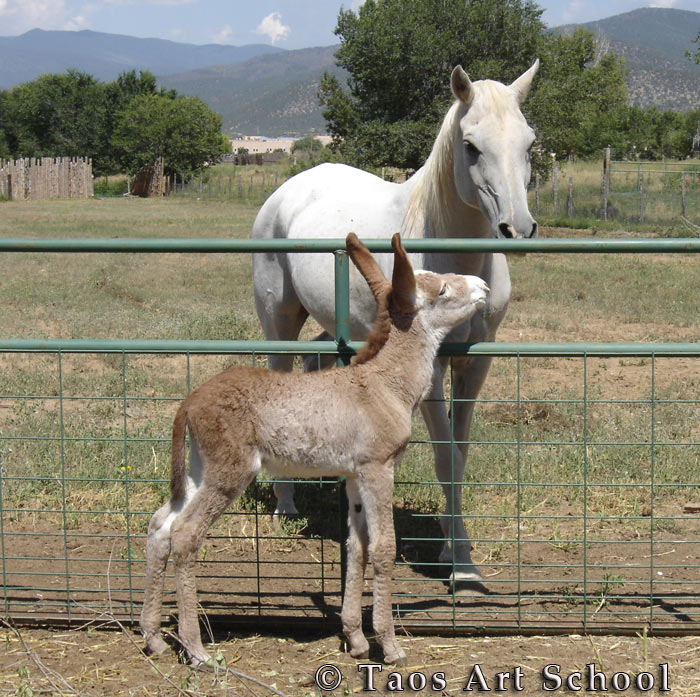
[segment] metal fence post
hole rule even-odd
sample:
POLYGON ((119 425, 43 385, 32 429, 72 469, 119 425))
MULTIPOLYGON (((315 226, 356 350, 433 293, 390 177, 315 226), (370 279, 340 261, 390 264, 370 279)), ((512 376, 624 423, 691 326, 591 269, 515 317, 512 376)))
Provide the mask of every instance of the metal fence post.
MULTIPOLYGON (((335 271, 335 331, 338 350, 337 366, 349 365, 352 354, 348 347, 350 339, 349 277, 349 269, 350 261, 346 250, 338 250, 334 251, 335 271)), ((341 586, 341 596, 344 597, 347 562, 347 550, 344 542, 348 534, 348 514, 345 478, 339 480, 341 537, 340 546, 341 586)))
POLYGON ((347 346, 350 340, 349 280, 349 268, 350 260, 345 250, 338 250, 334 252, 335 266, 335 314, 336 318, 335 333, 339 355, 337 361, 338 366, 348 365, 352 355, 347 346))

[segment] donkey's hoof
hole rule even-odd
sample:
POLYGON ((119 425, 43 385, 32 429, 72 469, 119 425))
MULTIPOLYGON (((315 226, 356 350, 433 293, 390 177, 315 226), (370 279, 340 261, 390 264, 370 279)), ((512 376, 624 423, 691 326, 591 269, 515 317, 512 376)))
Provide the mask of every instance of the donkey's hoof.
POLYGON ((397 649, 387 653, 385 653, 384 660, 384 664, 391 664, 401 666, 407 666, 407 656, 404 650, 398 647, 397 649))
POLYGON ((354 658, 367 658, 369 654, 369 643, 364 635, 361 631, 351 633, 347 638, 350 648, 349 653, 354 658))
POLYGON ((215 666, 215 662, 207 652, 202 649, 192 651, 186 650, 189 665, 193 668, 201 670, 213 670, 215 666))
POLYGON ((150 655, 161 655, 168 651, 169 647, 159 634, 146 638, 146 652, 150 655))

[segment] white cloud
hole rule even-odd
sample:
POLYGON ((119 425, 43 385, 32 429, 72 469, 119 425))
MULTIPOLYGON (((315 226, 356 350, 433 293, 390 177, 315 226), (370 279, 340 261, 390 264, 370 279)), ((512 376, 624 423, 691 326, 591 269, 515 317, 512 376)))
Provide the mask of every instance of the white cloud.
POLYGON ((22 33, 32 28, 51 29, 73 29, 84 28, 88 21, 87 17, 91 8, 87 6, 74 14, 66 6, 65 0, 0 0, 0 23, 3 35, 12 35, 22 33))
POLYGON ((290 27, 283 24, 281 15, 277 12, 272 12, 264 18, 255 30, 256 34, 268 37, 272 44, 276 43, 280 40, 286 38, 290 32, 290 27))
POLYGON ((228 42, 231 37, 233 33, 231 26, 227 24, 222 27, 212 38, 213 43, 219 44, 223 44, 228 42))
POLYGON ((183 5, 195 3, 197 0, 104 0, 104 3, 108 5, 122 5, 127 4, 131 5, 136 4, 142 5, 143 4, 170 5, 183 5))
POLYGON ((649 3, 649 7, 662 8, 672 8, 677 4, 677 0, 654 0, 649 3))

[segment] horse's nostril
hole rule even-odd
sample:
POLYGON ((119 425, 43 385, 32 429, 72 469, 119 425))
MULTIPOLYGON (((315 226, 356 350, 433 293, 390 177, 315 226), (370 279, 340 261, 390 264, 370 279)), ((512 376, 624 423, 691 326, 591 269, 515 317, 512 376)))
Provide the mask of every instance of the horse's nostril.
POLYGON ((530 237, 530 238, 534 238, 537 237, 538 233, 538 223, 534 222, 531 230, 530 237))
POLYGON ((507 239, 512 239, 514 236, 514 230, 512 226, 507 223, 503 222, 498 225, 499 230, 502 236, 507 239))

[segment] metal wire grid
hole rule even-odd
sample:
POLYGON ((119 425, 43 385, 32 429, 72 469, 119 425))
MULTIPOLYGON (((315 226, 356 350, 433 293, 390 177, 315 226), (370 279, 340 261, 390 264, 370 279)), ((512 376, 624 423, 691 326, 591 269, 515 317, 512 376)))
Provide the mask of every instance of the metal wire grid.
MULTIPOLYGON (((510 456, 514 467, 507 479, 469 478, 465 521, 473 536, 475 559, 485 572, 485 595, 460 595, 472 589, 447 585, 450 568, 437 562, 441 538, 434 511, 406 503, 405 490, 440 489, 432 474, 417 481, 397 475, 396 513, 399 548, 395 585, 395 612, 406 627, 464 632, 640 630, 655 632, 697 632, 700 619, 700 539, 697 533, 697 514, 683 512, 683 502, 691 501, 700 480, 670 481, 658 476, 657 460, 681 449, 690 465, 700 460, 698 439, 667 440, 658 437, 659 411, 678 407, 691 419, 697 419, 699 399, 665 399, 656 394, 657 362, 688 359, 659 358, 649 349, 650 392, 644 399, 598 399, 590 395, 590 356, 581 354, 581 394, 572 398, 523 399, 521 384, 532 356, 515 355, 501 359, 513 364, 515 394, 505 399, 480 399, 477 410, 508 408, 515 416, 497 438, 480 436, 478 418, 469 448, 495 449, 510 456), (595 440, 588 425, 594 409, 645 409, 648 433, 643 439, 595 440), (597 481, 593 459, 596 449, 647 450, 648 468, 646 481, 597 481), (564 408, 577 411, 578 437, 532 440, 525 411, 535 407, 564 408), (537 449, 573 454, 578 468, 567 481, 544 477, 530 469, 530 454, 537 449), (642 508, 605 511, 589 502, 599 491, 623 500, 630 491, 645 491, 642 508), (553 500, 551 493, 565 492, 566 500, 553 500)), ((108 612, 130 622, 138 616, 142 591, 144 534, 150 514, 166 496, 169 419, 158 420, 157 430, 144 433, 137 424, 146 411, 172 412, 172 405, 200 380, 192 375, 192 354, 178 357, 186 364, 179 394, 144 395, 147 385, 132 387, 129 364, 145 359, 142 354, 112 353, 113 394, 73 394, 65 377, 98 354, 32 353, 31 358, 54 363, 55 384, 41 394, 4 394, 0 396, 5 410, 44 409, 55 415, 53 432, 36 435, 4 429, 0 439, 4 455, 0 491, 0 532, 5 616, 17 620, 88 621, 108 612), (109 402, 118 403, 118 430, 107 436, 79 435, 69 421, 109 402), (71 466, 76 447, 99 453, 107 449, 118 463, 113 476, 91 477, 71 466), (49 449, 53 472, 25 473, 26 452, 49 449), (109 507, 89 505, 91 500, 112 502, 109 507), (164 465, 148 472, 152 458, 164 465)), ((342 482, 312 482, 299 485, 298 496, 304 522, 290 521, 276 527, 269 518, 274 506, 269 482, 259 481, 254 491, 212 531, 198 569, 200 598, 210 618, 254 624, 261 622, 336 623, 341 597, 345 518, 342 482)), ((418 434, 408 451, 433 445, 418 434)), ((173 372, 171 355, 163 356, 173 372)))
MULTIPOLYGON (((515 394, 508 399, 480 399, 478 409, 509 404, 514 411, 510 435, 481 436, 472 431, 472 462, 477 448, 507 449, 500 456, 516 468, 501 478, 468 473, 466 520, 472 532, 475 559, 486 572, 485 595, 462 597, 463 587, 446 585, 450 569, 435 563, 441 542, 430 506, 406 504, 406 487, 430 492, 440 486, 430 475, 397 480, 399 555, 395 592, 395 614, 407 627, 462 632, 645 630, 659 632, 697 632, 698 623, 698 542, 696 509, 679 507, 699 485, 697 427, 691 427, 686 437, 658 437, 659 412, 670 405, 687 409, 686 422, 698 424, 697 394, 667 399, 657 394, 657 363, 668 356, 695 361, 700 350, 693 344, 501 344, 445 347, 447 354, 503 356, 515 364, 515 394), (600 399, 589 394, 591 358, 645 356, 650 360, 651 388, 643 398, 600 399), (523 365, 536 356, 578 356, 583 360, 582 393, 573 398, 522 398, 523 365), (649 409, 648 437, 596 440, 591 428, 592 408, 608 405, 649 409), (581 408, 579 429, 567 439, 538 439, 528 436, 527 409, 538 403, 581 408), (642 449, 648 454, 648 469, 642 480, 598 481, 593 448, 642 449), (575 476, 569 481, 534 473, 530 466, 532 448, 577 454, 575 476), (599 491, 647 491, 645 507, 622 511, 601 509, 595 495, 599 491), (659 475, 659 464, 671 452, 684 452, 685 473, 669 480, 659 475), (540 510, 551 495, 532 505, 529 494, 538 490, 566 494, 549 516, 540 510), (600 534, 597 528, 612 521, 624 521, 626 529, 600 534), (554 559, 541 552, 555 549, 554 559)), ((57 387, 47 395, 21 391, 0 395, 4 408, 35 403, 37 414, 54 405, 54 432, 0 434, 4 457, 0 489, 0 536, 5 615, 16 619, 84 622, 107 612, 132 621, 138 613, 143 573, 143 536, 150 513, 165 497, 164 477, 141 472, 149 447, 154 460, 167 461, 169 419, 153 432, 140 432, 133 405, 161 406, 182 398, 192 383, 190 362, 194 353, 262 353, 281 351, 343 355, 343 331, 338 327, 339 344, 259 342, 211 342, 180 342, 2 341, 1 351, 54 357, 57 387), (132 388, 127 364, 139 354, 181 353, 186 359, 186 379, 172 394, 148 395, 132 388), (118 385, 106 394, 75 394, 66 389, 66 363, 91 353, 117 356, 118 385), (119 425, 108 436, 71 433, 71 404, 103 404, 117 400, 119 425), (73 471, 73 447, 87 443, 110 452, 120 471, 113 476, 73 471), (22 466, 37 455, 12 451, 33 444, 51 448, 48 473, 23 474, 22 466), (112 505, 95 507, 74 499, 90 486, 100 488, 112 505), (48 491, 55 495, 53 506, 43 503, 48 491), (24 496, 18 496, 17 487, 33 485, 24 496)), ((345 515, 342 483, 315 482, 298 487, 305 522, 270 526, 270 482, 259 482, 257 490, 210 535, 211 551, 199 563, 200 596, 211 620, 219 614, 243 622, 336 623, 340 600, 345 515)), ((3 240, 0 251, 90 251, 251 251, 249 241, 222 240, 3 240)), ((698 240, 580 241, 530 242, 526 250, 509 241, 513 251, 698 251, 698 240)), ((492 251, 493 241, 449 241, 450 251, 492 251)), ((338 241, 296 243, 286 251, 329 251, 338 241)), ((386 241, 372 242, 372 251, 385 251, 386 241)), ((408 451, 428 445, 419 435, 408 451)), ((435 240, 422 240, 417 246, 434 246, 435 240)))

